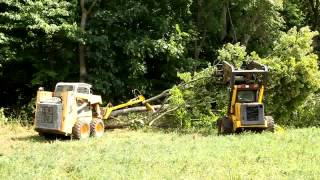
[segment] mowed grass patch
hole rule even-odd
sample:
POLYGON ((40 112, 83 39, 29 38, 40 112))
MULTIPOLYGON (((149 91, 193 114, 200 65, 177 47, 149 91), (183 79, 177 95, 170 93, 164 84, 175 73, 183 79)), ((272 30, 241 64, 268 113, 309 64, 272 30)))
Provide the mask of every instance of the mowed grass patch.
POLYGON ((151 132, 119 130, 108 132, 101 138, 92 138, 80 141, 70 140, 60 140, 48 141, 40 137, 32 130, 18 128, 14 130, 3 126, 0 130, 0 179, 143 179, 252 179, 317 179, 320 175, 320 129, 315 128, 305 129, 296 129, 288 130, 282 133, 268 133, 254 134, 248 133, 240 135, 223 136, 192 134, 183 135, 175 133, 151 132))

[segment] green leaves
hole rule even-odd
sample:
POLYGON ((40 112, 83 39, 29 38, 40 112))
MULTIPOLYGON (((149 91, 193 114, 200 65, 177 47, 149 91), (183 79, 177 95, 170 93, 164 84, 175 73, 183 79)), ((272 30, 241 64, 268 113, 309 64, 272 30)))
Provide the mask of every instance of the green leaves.
POLYGON ((171 117, 167 117, 173 119, 170 125, 174 127, 185 128, 192 128, 212 127, 214 123, 218 117, 225 113, 227 101, 227 88, 223 86, 220 86, 217 84, 218 80, 214 76, 216 69, 214 66, 208 65, 208 67, 198 72, 190 73, 178 73, 178 75, 182 81, 178 86, 174 86, 170 91, 171 95, 169 101, 171 108, 178 108, 174 112, 171 117), (214 113, 212 112, 213 108, 215 110, 214 113))
POLYGON ((148 1, 142 2, 134 0, 119 2, 113 1, 101 1, 100 6, 90 18, 87 30, 88 61, 90 81, 95 84, 99 84, 99 92, 104 92, 103 96, 110 97, 114 99, 121 100, 133 97, 129 92, 133 89, 138 89, 147 94, 146 96, 154 94, 164 89, 169 88, 178 81, 177 75, 177 71, 193 68, 190 65, 193 60, 187 58, 187 46, 191 38, 188 31, 189 27, 182 18, 188 18, 189 14, 186 10, 190 2, 188 1, 148 1), (109 71, 107 76, 105 71, 109 71))
POLYGON ((290 114, 303 104, 305 100, 319 89, 320 85, 320 75, 317 62, 318 57, 313 52, 312 43, 314 37, 319 33, 311 31, 308 27, 301 28, 299 31, 294 27, 285 34, 282 35, 279 40, 275 42, 273 53, 267 58, 262 61, 270 67, 269 99, 268 97, 269 106, 269 110, 277 117, 280 122, 289 124, 291 122, 288 118, 290 114))
MULTIPOLYGON (((225 60, 235 65, 239 68, 242 62, 247 59, 259 61, 269 66, 270 73, 266 96, 266 102, 267 114, 271 113, 275 117, 276 123, 290 125, 303 126, 304 121, 306 126, 319 124, 317 118, 318 116, 316 112, 319 108, 314 107, 319 98, 316 94, 320 87, 320 73, 318 69, 317 55, 313 53, 312 43, 314 37, 319 33, 310 30, 308 26, 298 30, 294 27, 286 33, 283 33, 279 39, 274 43, 273 52, 265 58, 260 58, 256 52, 252 52, 248 56, 245 46, 241 46, 239 43, 235 44, 225 44, 222 49, 218 50, 219 56, 219 60, 225 60)), ((187 84, 178 89, 181 91, 173 91, 172 95, 174 100, 173 105, 180 100, 186 104, 182 107, 176 117, 188 121, 190 126, 207 125, 205 118, 211 116, 207 112, 213 101, 218 105, 218 110, 225 112, 228 102, 226 97, 227 93, 226 89, 220 87, 216 84, 211 84, 216 81, 211 73, 215 70, 210 67, 197 73, 187 73, 179 74, 179 77, 187 84), (198 121, 197 125, 192 122, 193 118, 202 119, 205 121, 198 121), (207 76, 211 78, 201 80, 201 78, 207 76), (188 109, 188 105, 193 108, 188 109)), ((223 114, 211 114, 212 123, 217 115, 223 114)))
POLYGON ((234 65, 239 69, 242 63, 246 58, 247 54, 246 51, 246 47, 242 45, 240 45, 240 43, 233 44, 229 43, 224 45, 223 46, 222 48, 218 50, 218 55, 219 53, 218 59, 221 61, 226 61, 234 65))
POLYGON ((12 85, 11 89, 19 89, 17 95, 11 93, 6 87, 1 90, 4 94, 10 94, 11 101, 15 103, 22 103, 30 101, 34 94, 32 93, 36 86, 41 85, 51 89, 53 85, 57 81, 64 80, 74 72, 75 63, 71 61, 75 59, 74 43, 78 40, 78 30, 76 22, 77 16, 75 1, 55 0, 38 0, 12 1, 4 0, 0 2, 0 64, 2 64, 0 82, 10 82, 12 85))

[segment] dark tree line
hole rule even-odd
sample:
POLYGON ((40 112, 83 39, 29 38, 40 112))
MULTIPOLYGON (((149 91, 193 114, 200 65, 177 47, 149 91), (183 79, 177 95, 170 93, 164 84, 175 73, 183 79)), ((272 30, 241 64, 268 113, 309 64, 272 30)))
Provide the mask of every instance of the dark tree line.
MULTIPOLYGON (((245 46, 249 52, 255 51, 262 55, 266 55, 273 51, 272 44, 283 33, 295 26, 299 27, 310 26, 312 30, 319 30, 319 0, 234 0, 177 0, 173 1, 165 0, 106 0, 0 0, 0 6, 0 106, 6 107, 19 106, 29 103, 34 96, 37 88, 42 85, 47 89, 52 89, 57 81, 84 81, 93 84, 95 93, 100 94, 107 100, 123 101, 133 96, 130 93, 132 89, 138 89, 150 96, 169 88, 180 81, 177 76, 177 72, 187 72, 196 71, 216 61, 218 55, 217 50, 227 43, 240 43, 245 46)), ((313 46, 319 51, 319 40, 316 36, 313 46)))

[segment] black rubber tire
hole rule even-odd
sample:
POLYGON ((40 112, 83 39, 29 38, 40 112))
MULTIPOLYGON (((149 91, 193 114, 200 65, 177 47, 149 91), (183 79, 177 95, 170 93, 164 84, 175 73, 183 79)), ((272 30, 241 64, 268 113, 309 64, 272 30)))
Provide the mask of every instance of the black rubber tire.
POLYGON ((103 136, 105 127, 104 124, 103 120, 99 119, 94 119, 90 124, 90 126, 91 136, 95 137, 99 137, 103 136))
POLYGON ((72 138, 75 139, 85 139, 89 137, 90 135, 90 124, 86 122, 82 121, 77 121, 74 126, 72 130, 72 138))
POLYGON ((47 140, 51 140, 56 138, 56 135, 54 134, 42 132, 37 133, 40 135, 38 136, 40 136, 47 140))
POLYGON ((221 128, 222 118, 219 118, 216 122, 216 126, 218 131, 217 134, 220 135, 221 135, 221 128))
POLYGON ((265 116, 265 120, 267 121, 267 127, 266 131, 273 132, 275 131, 274 120, 272 116, 265 116))
POLYGON ((233 128, 233 123, 228 117, 224 117, 217 120, 218 131, 218 135, 225 135, 229 134, 234 133, 233 128))

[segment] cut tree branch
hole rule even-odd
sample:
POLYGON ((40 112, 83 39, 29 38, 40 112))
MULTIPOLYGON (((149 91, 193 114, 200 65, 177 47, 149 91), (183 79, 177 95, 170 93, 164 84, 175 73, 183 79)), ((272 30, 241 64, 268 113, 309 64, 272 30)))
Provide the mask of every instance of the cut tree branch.
POLYGON ((94 0, 89 8, 87 12, 87 16, 88 15, 92 12, 93 7, 96 5, 97 1, 98 0, 94 0))
POLYGON ((149 126, 153 126, 151 125, 157 120, 161 118, 167 114, 178 109, 179 107, 180 106, 176 107, 165 112, 161 114, 155 118, 151 121, 150 120, 149 126))
POLYGON ((154 101, 163 97, 167 97, 169 94, 170 96, 169 91, 171 90, 168 89, 164 91, 160 93, 160 94, 148 99, 143 101, 142 103, 144 104, 154 101))
POLYGON ((200 78, 192 80, 191 80, 182 84, 177 85, 180 87, 184 86, 188 84, 190 84, 197 81, 208 78, 213 78, 210 76, 205 76, 200 78))
MULTIPOLYGON (((114 117, 119 115, 126 114, 134 112, 141 112, 148 111, 148 109, 144 106, 137 106, 139 107, 135 107, 123 109, 113 111, 110 116, 114 117)), ((153 105, 153 108, 156 110, 161 108, 163 106, 161 105, 153 105)), ((164 106, 165 108, 169 106, 170 105, 166 104, 164 106)))

